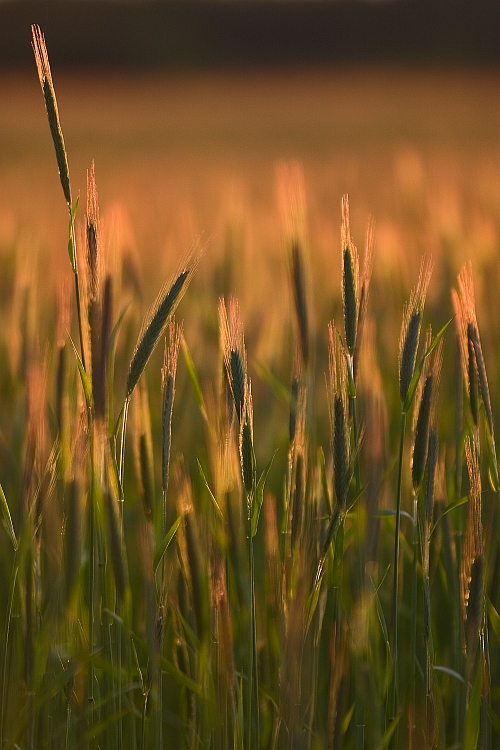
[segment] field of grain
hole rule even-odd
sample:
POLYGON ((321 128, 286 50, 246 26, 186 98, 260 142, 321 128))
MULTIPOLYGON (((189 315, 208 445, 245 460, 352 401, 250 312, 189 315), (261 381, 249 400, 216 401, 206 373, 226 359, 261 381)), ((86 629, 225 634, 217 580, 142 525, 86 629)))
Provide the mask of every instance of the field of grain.
POLYGON ((78 265, 68 258, 68 214, 35 65, 31 71, 0 77, 0 483, 5 493, 0 566, 2 658, 0 735, 3 747, 182 748, 491 748, 500 746, 500 523, 494 426, 500 417, 500 316, 498 308, 500 221, 500 75, 497 71, 351 68, 232 72, 124 73, 53 72, 72 185, 78 265), (372 266, 365 265, 367 226, 374 227, 372 266), (176 304, 179 329, 166 325, 176 304))

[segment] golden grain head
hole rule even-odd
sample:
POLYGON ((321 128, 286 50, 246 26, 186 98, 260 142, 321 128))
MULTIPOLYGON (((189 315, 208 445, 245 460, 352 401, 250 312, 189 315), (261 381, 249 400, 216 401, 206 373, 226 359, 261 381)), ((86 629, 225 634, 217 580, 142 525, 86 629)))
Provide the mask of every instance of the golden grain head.
POLYGON ((350 232, 349 215, 349 203, 348 196, 344 195, 342 199, 341 251, 342 255, 342 293, 344 317, 344 324, 346 344, 349 352, 353 357, 355 348, 358 324, 360 283, 359 274, 359 258, 357 249, 352 240, 350 232))
POLYGON ((89 274, 89 301, 96 301, 99 291, 99 283, 101 274, 100 265, 102 262, 102 254, 99 248, 99 211, 97 190, 95 176, 95 165, 93 161, 91 167, 87 174, 87 200, 86 223, 87 255, 87 259, 89 274))
POLYGON ((40 82, 44 97, 49 125, 54 145, 61 183, 68 208, 72 209, 72 203, 70 182, 66 151, 62 131, 60 124, 56 99, 44 36, 38 25, 32 25, 32 44, 40 82))
MULTIPOLYGON (((239 447, 243 484, 249 496, 255 491, 256 483, 256 464, 253 441, 253 406, 250 381, 247 379, 246 383, 244 403, 241 421, 239 439, 239 447)), ((252 510, 249 504, 248 511, 252 510)))
POLYGON ((422 260, 418 282, 411 294, 410 299, 404 310, 399 346, 399 373, 400 395, 401 402, 404 403, 414 373, 424 306, 428 287, 433 269, 433 260, 425 255, 422 260))
POLYGON ((232 295, 229 299, 229 312, 227 312, 224 300, 220 298, 219 305, 219 313, 222 349, 227 375, 235 406, 238 420, 241 424, 243 417, 243 413, 245 401, 245 393, 247 386, 247 364, 243 325, 240 315, 238 301, 232 295))
POLYGON ((465 449, 469 482, 469 494, 468 513, 461 560, 460 584, 463 619, 466 620, 469 599, 472 569, 475 558, 483 553, 481 477, 480 473, 478 437, 466 438, 465 449))

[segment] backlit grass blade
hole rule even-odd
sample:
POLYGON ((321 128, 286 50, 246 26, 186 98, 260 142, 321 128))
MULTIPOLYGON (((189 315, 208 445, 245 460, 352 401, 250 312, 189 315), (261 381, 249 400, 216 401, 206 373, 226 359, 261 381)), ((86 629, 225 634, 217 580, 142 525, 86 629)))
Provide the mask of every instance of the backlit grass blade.
POLYGON ((5 524, 7 532, 12 543, 14 550, 17 551, 18 549, 18 543, 15 532, 8 504, 2 487, 0 484, 0 503, 1 509, 5 524))

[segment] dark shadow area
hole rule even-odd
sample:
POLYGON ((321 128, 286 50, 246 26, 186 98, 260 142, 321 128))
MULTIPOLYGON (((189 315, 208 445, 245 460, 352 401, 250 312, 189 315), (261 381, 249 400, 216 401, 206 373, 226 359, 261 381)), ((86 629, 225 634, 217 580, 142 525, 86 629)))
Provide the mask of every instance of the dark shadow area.
POLYGON ((404 0, 374 3, 350 2, 240 2, 174 2, 10 2, 0 3, 0 64, 4 67, 31 66, 30 23, 39 23, 46 36, 52 62, 56 65, 78 66, 141 67, 251 66, 255 65, 354 62, 392 62, 490 65, 500 62, 500 3, 489 0, 433 0, 404 0))

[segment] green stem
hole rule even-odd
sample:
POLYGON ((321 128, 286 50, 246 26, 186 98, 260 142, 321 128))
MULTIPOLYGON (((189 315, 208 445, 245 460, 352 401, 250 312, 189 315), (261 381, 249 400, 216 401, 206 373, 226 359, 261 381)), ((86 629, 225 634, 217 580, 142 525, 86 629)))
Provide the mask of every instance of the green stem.
MULTIPOLYGON (((119 719, 118 723, 119 747, 123 747, 123 719, 121 715, 122 709, 122 626, 119 618, 120 614, 120 602, 118 596, 116 596, 115 607, 115 611, 118 616, 117 625, 117 662, 118 684, 118 711, 119 719)), ((124 497, 123 484, 124 468, 125 446, 128 413, 130 402, 130 395, 125 400, 123 407, 122 426, 120 447, 119 470, 119 479, 122 495, 120 504, 120 516, 121 532, 123 535, 123 503, 124 497)))
MULTIPOLYGON (((399 587, 399 564, 401 500, 404 445, 407 413, 402 411, 401 418, 400 439, 398 465, 398 472, 395 539, 393 568, 394 572, 393 583, 392 622, 392 634, 393 638, 392 651, 392 677, 390 689, 389 704, 389 719, 391 722, 397 719, 398 711, 398 609, 399 587)), ((391 746, 396 748, 397 744, 397 730, 393 735, 391 746)))
POLYGON ((432 670, 433 658, 432 635, 430 629, 430 584, 428 574, 426 574, 423 581, 424 589, 424 605, 426 612, 426 620, 428 624, 428 629, 425 634, 426 643, 425 644, 426 657, 425 680, 425 730, 428 746, 431 747, 431 743, 433 739, 429 735, 429 708, 432 691, 432 670))
POLYGON ((123 728, 122 705, 122 626, 120 618, 121 614, 121 608, 118 596, 116 600, 115 610, 118 617, 117 623, 117 665, 118 687, 117 701, 118 721, 118 747, 123 748, 123 728))
POLYGON ((19 568, 19 554, 17 550, 14 559, 10 585, 7 614, 7 619, 5 627, 3 653, 2 676, 2 701, 1 710, 0 733, 0 739, 3 746, 7 739, 5 735, 5 723, 8 698, 7 679, 7 663, 10 655, 9 650, 9 642, 10 630, 16 585, 19 568))
MULTIPOLYGON (((130 402, 130 395, 125 400, 123 407, 122 421, 122 425, 119 460, 119 479, 122 490, 122 496, 123 494, 123 481, 124 467, 125 447, 128 413, 130 402)), ((121 503, 121 517, 123 514, 123 503, 121 503)))
POLYGON ((410 746, 414 748, 415 732, 415 722, 416 708, 415 704, 416 696, 416 651, 417 629, 417 568, 418 546, 419 535, 418 524, 418 489, 413 494, 413 532, 412 545, 413 549, 412 568, 412 586, 411 609, 411 647, 410 651, 411 663, 410 708, 411 724, 409 727, 409 734, 410 746))
MULTIPOLYGON (((356 528, 356 532, 358 567, 358 597, 362 597, 364 578, 364 557, 362 549, 361 526, 361 512, 359 504, 359 497, 361 490, 361 474, 359 454, 357 454, 355 464, 355 494, 358 502, 356 515, 357 521, 356 528)), ((363 705, 360 693, 361 683, 362 679, 361 674, 361 665, 360 658, 355 658, 355 712, 356 734, 356 744, 357 750, 363 750, 364 746, 364 726, 363 705)), ((347 356, 347 362, 354 390, 354 393, 349 396, 352 418, 354 449, 357 453, 359 436, 357 418, 357 402, 354 378, 353 357, 347 356)))
POLYGON ((490 674, 490 659, 489 648, 488 625, 487 615, 484 615, 484 627, 480 642, 480 655, 481 661, 480 666, 483 670, 483 685, 481 699, 480 722, 480 742, 479 746, 481 750, 491 750, 492 739, 491 734, 492 734, 490 714, 491 703, 490 688, 491 681, 490 674))
POLYGON ((95 459, 95 443, 94 426, 91 422, 90 426, 90 438, 91 442, 90 449, 91 470, 89 500, 89 606, 88 614, 89 618, 89 653, 90 657, 89 668, 89 684, 88 691, 89 715, 88 717, 89 729, 93 727, 95 713, 94 708, 94 685, 95 673, 93 660, 94 648, 94 599, 95 577, 95 514, 96 492, 95 459))
MULTIPOLYGON (((260 726, 258 692, 258 673, 256 639, 255 596, 254 559, 253 537, 252 533, 251 514, 249 511, 248 523, 249 545, 250 600, 250 629, 248 684, 247 705, 247 746, 248 750, 252 750, 253 747, 258 748, 260 743, 260 726), (255 740, 253 737, 252 729, 255 729, 255 740)), ((250 509, 253 503, 249 503, 250 509)))

